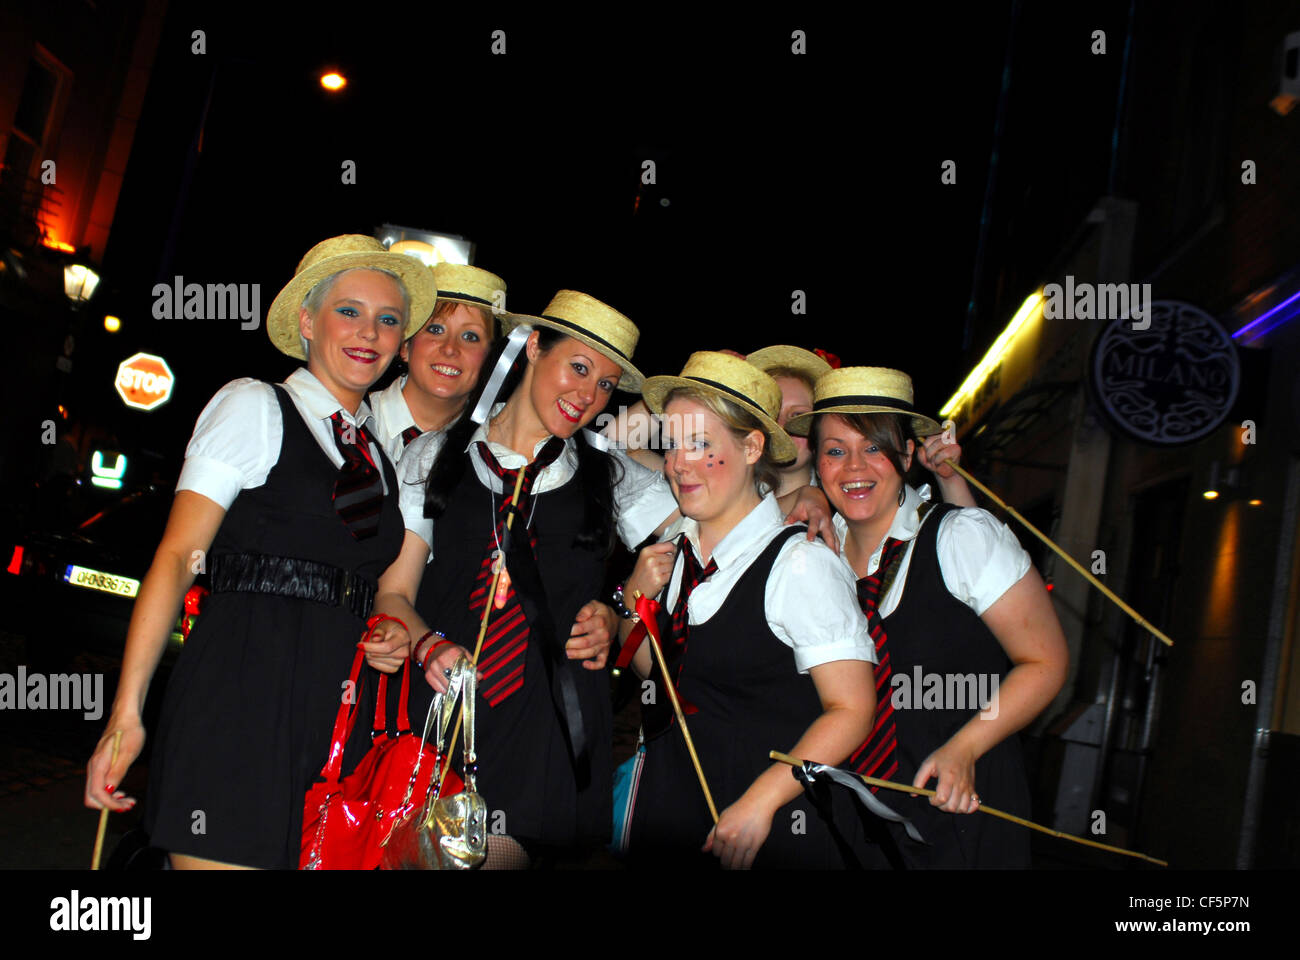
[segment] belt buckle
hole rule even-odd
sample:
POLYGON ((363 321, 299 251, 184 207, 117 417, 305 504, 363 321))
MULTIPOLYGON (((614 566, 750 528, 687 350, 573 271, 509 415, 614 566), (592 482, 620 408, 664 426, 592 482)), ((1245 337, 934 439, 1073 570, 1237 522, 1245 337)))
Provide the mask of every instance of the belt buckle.
POLYGON ((354 595, 356 584, 356 579, 351 571, 345 570, 343 573, 343 583, 341 595, 339 602, 339 606, 350 607, 354 595))

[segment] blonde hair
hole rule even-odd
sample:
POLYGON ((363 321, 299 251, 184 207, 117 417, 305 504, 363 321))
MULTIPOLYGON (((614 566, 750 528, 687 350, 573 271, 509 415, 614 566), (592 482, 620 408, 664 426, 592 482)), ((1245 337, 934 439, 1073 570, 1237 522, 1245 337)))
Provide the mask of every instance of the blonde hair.
POLYGON ((737 404, 710 390, 685 387, 678 387, 668 393, 663 402, 664 409, 673 399, 686 399, 703 405, 722 420, 737 441, 742 443, 753 430, 760 431, 764 441, 760 459, 753 465, 755 489, 759 497, 780 488, 780 469, 773 459, 771 439, 768 428, 754 415, 737 404))

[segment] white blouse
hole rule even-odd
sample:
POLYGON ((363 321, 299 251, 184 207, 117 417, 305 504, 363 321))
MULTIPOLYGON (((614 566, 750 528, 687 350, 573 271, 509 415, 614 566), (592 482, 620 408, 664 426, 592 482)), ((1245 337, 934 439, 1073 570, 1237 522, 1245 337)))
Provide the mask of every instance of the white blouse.
MULTIPOLYGON (((952 595, 980 616, 1029 571, 1031 559, 1010 529, 987 511, 979 508, 962 508, 948 513, 942 518, 937 534, 938 558, 945 585, 952 595)), ((909 542, 892 585, 878 608, 882 617, 888 617, 901 602, 916 538, 922 524, 917 520, 917 509, 924 499, 915 489, 905 485, 905 500, 897 512, 886 536, 909 542)), ((874 574, 879 566, 884 546, 883 539, 869 558, 867 576, 874 574)), ((842 546, 848 530, 847 522, 837 513, 832 520, 842 546)), ((842 549, 839 556, 840 564, 856 578, 842 549)))
MULTIPOLYGON (((798 672, 806 673, 813 667, 836 660, 877 661, 876 651, 856 595, 856 580, 821 540, 809 542, 802 533, 789 539, 779 552, 767 580, 764 597, 765 614, 773 634, 792 649, 798 672)), ((688 600, 688 623, 703 624, 719 611, 742 576, 784 526, 784 517, 776 498, 770 493, 715 546, 712 555, 718 571, 695 587, 688 600)), ((704 566, 711 559, 700 556, 697 522, 685 516, 668 529, 665 540, 683 531, 704 566)), ((666 600, 669 611, 675 606, 685 559, 679 550, 666 600)))
POLYGON ((418 427, 402 394, 407 378, 403 375, 383 390, 372 393, 368 397, 373 413, 372 433, 394 464, 399 464, 405 448, 401 434, 410 427, 418 427))
MULTIPOLYGON (((618 507, 617 533, 630 550, 643 541, 676 510, 676 502, 663 475, 631 460, 622 450, 611 447, 605 452, 621 465, 621 479, 614 485, 613 498, 618 507)), ((424 517, 425 480, 445 440, 445 432, 430 431, 415 439, 407 448, 399 467, 399 501, 406 527, 431 546, 433 542, 433 520, 424 517)), ((541 471, 533 487, 534 495, 559 488, 573 478, 579 468, 576 442, 569 437, 560 456, 541 471)), ((487 425, 476 427, 465 449, 470 451, 478 441, 485 441, 502 468, 512 470, 525 466, 529 461, 521 454, 487 439, 487 425)), ((476 454, 470 457, 478 481, 498 494, 502 493, 502 482, 476 454)), ((497 404, 490 414, 495 417, 505 404, 497 404)), ((534 449, 535 458, 546 441, 540 441, 534 449)))
MULTIPOLYGON (((176 490, 190 490, 209 498, 227 511, 242 490, 261 486, 279 459, 283 434, 283 420, 272 384, 243 377, 222 386, 201 412, 190 440, 176 490)), ((354 418, 306 367, 299 367, 284 382, 291 399, 316 442, 335 466, 341 468, 345 460, 335 441, 331 415, 341 411, 344 422, 360 428, 374 418, 364 399, 354 418)), ((377 464, 381 463, 381 451, 372 440, 369 451, 377 464)), ((389 492, 381 469, 385 496, 389 492)))

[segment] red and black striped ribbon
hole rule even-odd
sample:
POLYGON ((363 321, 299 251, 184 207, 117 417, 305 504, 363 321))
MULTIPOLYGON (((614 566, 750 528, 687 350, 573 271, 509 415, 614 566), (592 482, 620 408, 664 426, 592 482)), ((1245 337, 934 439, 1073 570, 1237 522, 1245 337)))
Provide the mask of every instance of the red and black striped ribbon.
POLYGON ((401 438, 403 443, 403 449, 407 446, 415 439, 423 433, 418 426, 412 425, 403 430, 401 434, 401 438))
MULTIPOLYGON (((482 673, 480 689, 489 705, 495 706, 519 690, 524 683, 525 655, 530 630, 519 598, 512 583, 506 595, 504 607, 492 615, 480 655, 479 666, 482 673)), ((494 562, 506 543, 506 520, 512 508, 510 500, 519 471, 503 469, 485 443, 480 440, 476 445, 479 456, 492 472, 503 481, 503 496, 495 518, 496 528, 488 543, 469 601, 470 610, 481 617, 492 584, 494 562)), ((510 536, 524 535, 520 526, 529 522, 531 490, 540 471, 555 460, 563 450, 564 442, 553 436, 533 461, 525 467, 514 523, 510 536)), ((532 545, 536 544, 535 533, 530 528, 526 531, 532 545)))

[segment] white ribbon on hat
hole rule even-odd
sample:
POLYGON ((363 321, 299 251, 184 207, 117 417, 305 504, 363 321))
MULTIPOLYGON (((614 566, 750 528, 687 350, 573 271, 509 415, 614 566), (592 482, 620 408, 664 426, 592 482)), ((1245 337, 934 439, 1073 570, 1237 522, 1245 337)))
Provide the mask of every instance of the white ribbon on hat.
POLYGON ((533 329, 530 325, 522 324, 513 330, 475 408, 471 413, 471 420, 480 425, 486 422, 502 385, 533 329))

